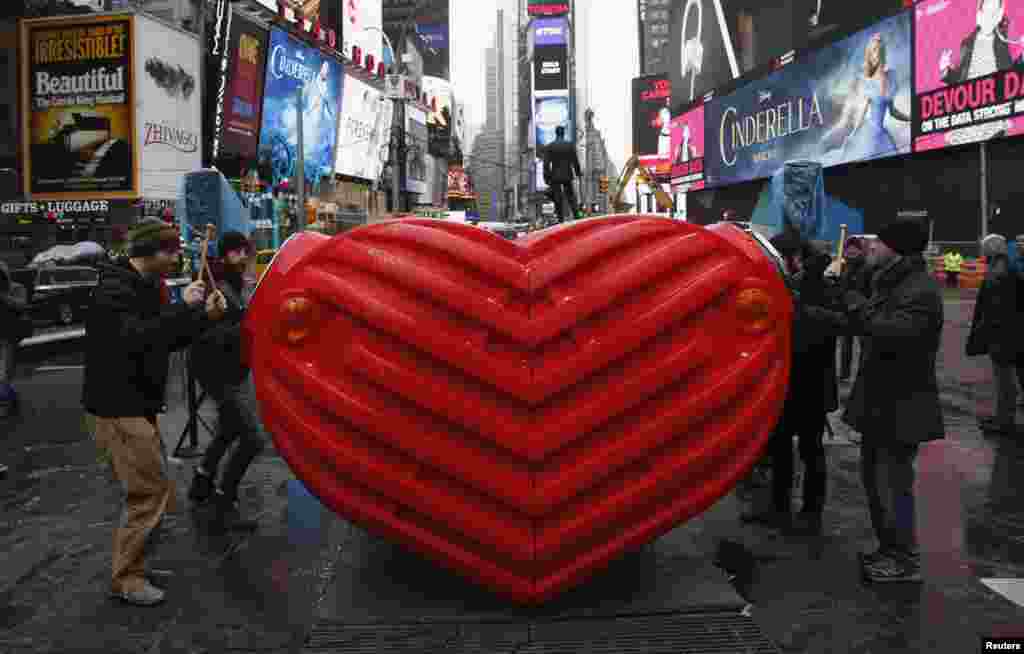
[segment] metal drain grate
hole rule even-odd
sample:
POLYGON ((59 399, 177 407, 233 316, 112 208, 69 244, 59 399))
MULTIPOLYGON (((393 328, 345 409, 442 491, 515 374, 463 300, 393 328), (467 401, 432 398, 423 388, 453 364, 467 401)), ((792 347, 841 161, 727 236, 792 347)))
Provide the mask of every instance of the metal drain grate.
POLYGON ((312 630, 304 651, 345 654, 435 653, 484 654, 779 654, 780 650, 766 638, 752 618, 733 612, 709 613, 703 612, 593 619, 578 619, 529 623, 433 623, 394 625, 349 626, 336 622, 321 622, 312 630))

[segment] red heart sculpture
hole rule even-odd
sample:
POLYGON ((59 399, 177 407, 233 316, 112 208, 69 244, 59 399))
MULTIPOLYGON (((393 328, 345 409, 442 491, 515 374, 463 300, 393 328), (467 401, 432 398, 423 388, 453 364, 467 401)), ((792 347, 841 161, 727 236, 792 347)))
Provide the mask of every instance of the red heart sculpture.
POLYGON ((333 238, 306 233, 289 241, 266 272, 250 308, 244 329, 264 422, 294 473, 328 506, 346 518, 411 547, 517 601, 537 604, 574 585, 626 550, 648 542, 703 511, 729 491, 757 460, 779 415, 788 382, 791 305, 783 279, 753 238, 730 226, 717 231, 658 217, 617 216, 570 223, 513 242, 465 224, 419 219, 372 224, 333 238))

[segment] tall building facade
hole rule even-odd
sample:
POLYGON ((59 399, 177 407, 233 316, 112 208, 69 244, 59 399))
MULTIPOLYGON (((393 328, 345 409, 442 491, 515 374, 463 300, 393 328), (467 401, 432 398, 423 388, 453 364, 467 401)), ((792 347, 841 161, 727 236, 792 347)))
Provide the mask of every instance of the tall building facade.
POLYGON ((666 72, 669 66, 670 14, 672 0, 638 0, 639 18, 639 37, 642 75, 666 72))

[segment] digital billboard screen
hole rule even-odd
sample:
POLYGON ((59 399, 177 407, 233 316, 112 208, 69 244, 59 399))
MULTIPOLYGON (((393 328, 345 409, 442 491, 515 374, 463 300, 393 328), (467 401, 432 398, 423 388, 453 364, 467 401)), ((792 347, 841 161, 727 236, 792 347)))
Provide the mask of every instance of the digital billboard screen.
POLYGON ((380 176, 387 147, 393 116, 393 105, 378 90, 352 76, 346 75, 338 130, 339 138, 336 161, 336 173, 376 181, 380 176))
POLYGON ((288 32, 275 28, 271 30, 260 135, 259 155, 261 160, 269 161, 272 169, 272 182, 275 186, 283 179, 293 179, 296 171, 298 137, 298 91, 303 88, 302 113, 304 156, 304 175, 308 184, 318 182, 321 177, 333 175, 334 171, 339 109, 342 91, 343 76, 340 62, 288 36, 288 32))
POLYGON ((1024 25, 1024 2, 988 0, 979 4, 977 0, 923 0, 915 6, 915 53, 916 69, 914 115, 914 150, 923 151, 977 142, 1024 133, 1024 74, 1021 24, 1024 25))
POLYGON ((538 18, 533 21, 534 47, 540 46, 567 45, 569 42, 569 25, 567 20, 561 16, 556 18, 538 18))
POLYGON ((706 182, 709 187, 769 177, 787 161, 799 159, 816 161, 827 166, 909 153, 911 148, 911 12, 904 12, 810 54, 760 80, 750 83, 728 95, 714 98, 706 107, 706 182))
POLYGON ((215 84, 215 112, 212 155, 216 159, 222 156, 236 156, 246 159, 256 158, 257 152, 268 37, 267 30, 233 12, 230 17, 230 28, 225 45, 214 54, 221 58, 220 67, 215 84))
POLYGON ((804 48, 818 46, 900 10, 902 0, 670 0, 668 62, 677 108, 688 104, 756 69, 768 65, 789 53, 804 48))
POLYGON ((536 46, 534 52, 534 91, 558 91, 568 89, 567 48, 563 45, 549 45, 547 46, 536 46))
MULTIPOLYGON (((534 98, 534 123, 536 144, 538 153, 542 153, 545 147, 555 141, 558 126, 564 128, 566 141, 574 142, 575 130, 570 110, 570 100, 568 90, 562 93, 534 98)), ((547 185, 543 179, 543 165, 538 160, 537 169, 536 189, 542 191, 547 189, 547 185)))
POLYGON ((527 7, 528 16, 555 16, 568 14, 571 9, 569 2, 560 2, 549 0, 529 0, 527 7))
POLYGON ((673 119, 670 124, 671 136, 671 180, 673 191, 692 191, 704 188, 705 122, 705 107, 700 105, 673 119))
POLYGON ((669 176, 671 164, 671 125, 672 119, 671 82, 667 75, 654 75, 633 79, 633 148, 641 163, 650 169, 656 176, 665 178, 669 176))

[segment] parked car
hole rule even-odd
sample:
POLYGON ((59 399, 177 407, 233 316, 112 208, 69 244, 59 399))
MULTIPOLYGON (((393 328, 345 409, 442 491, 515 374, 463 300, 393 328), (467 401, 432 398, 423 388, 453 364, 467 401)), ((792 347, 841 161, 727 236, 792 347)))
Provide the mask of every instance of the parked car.
POLYGON ((26 288, 26 298, 33 321, 39 323, 56 324, 68 326, 82 320, 91 301, 92 293, 98 282, 98 273, 96 269, 84 266, 54 266, 52 267, 25 268, 12 271, 12 277, 26 288))

